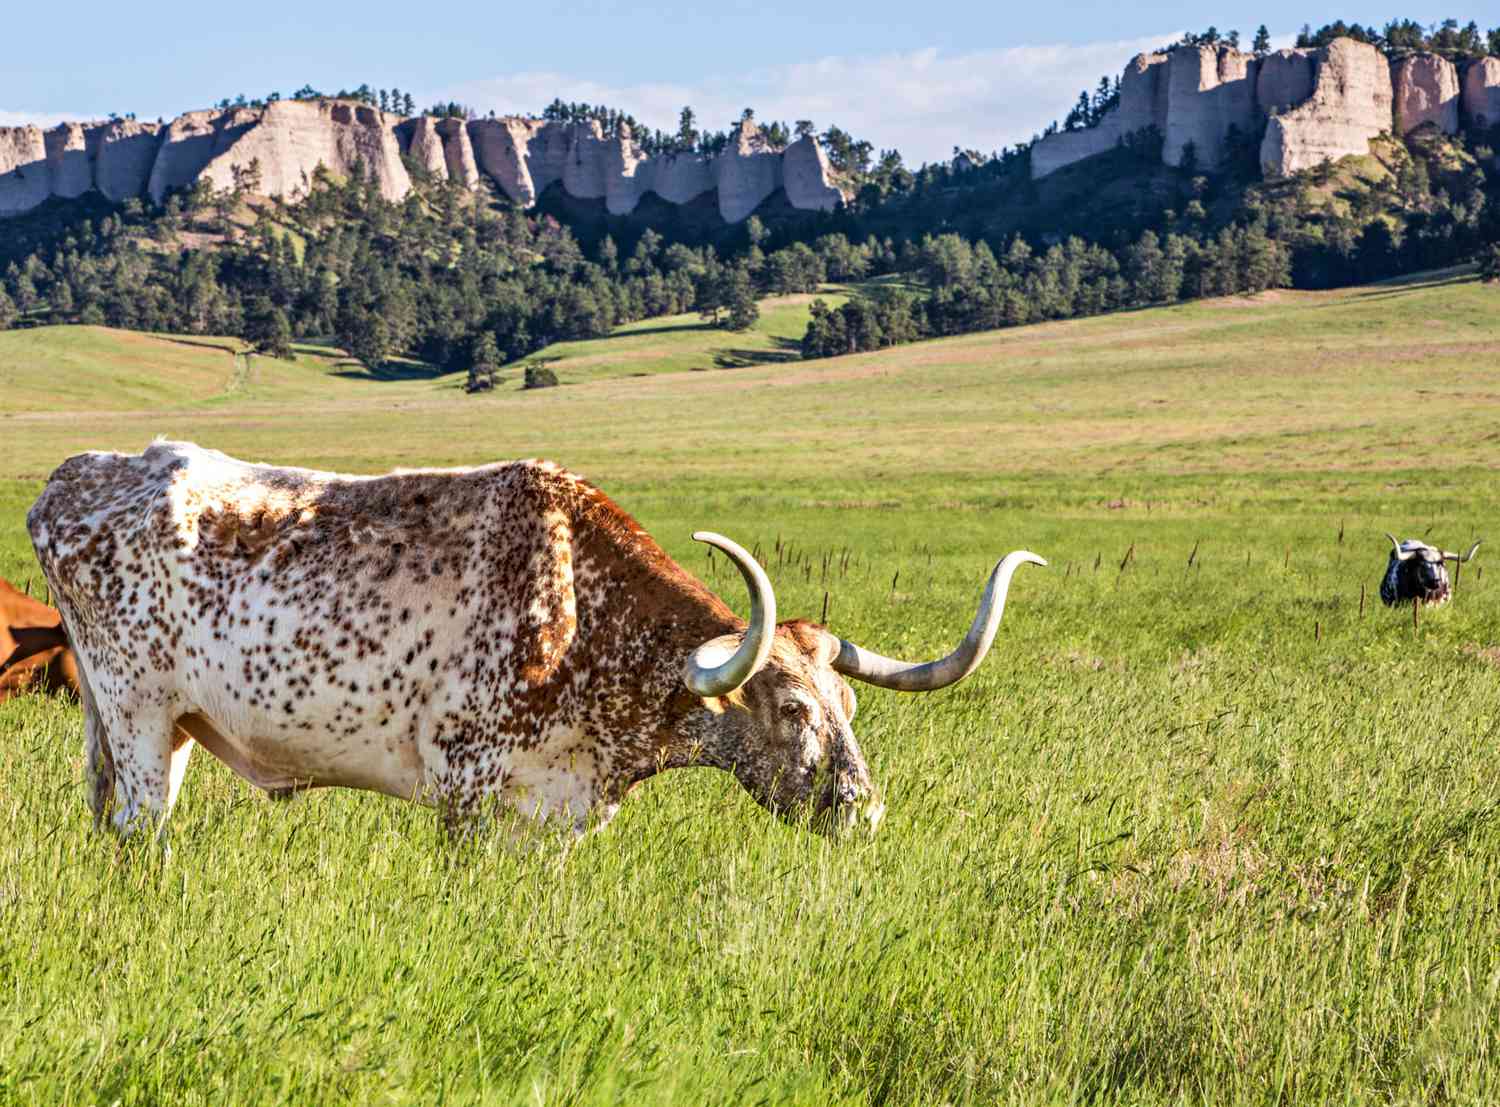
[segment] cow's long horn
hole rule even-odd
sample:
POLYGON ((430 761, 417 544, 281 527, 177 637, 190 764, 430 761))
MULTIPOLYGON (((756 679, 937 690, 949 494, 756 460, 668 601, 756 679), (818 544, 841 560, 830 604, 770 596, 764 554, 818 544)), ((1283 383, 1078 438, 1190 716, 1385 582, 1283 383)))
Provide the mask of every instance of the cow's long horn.
POLYGON ((1481 541, 1476 541, 1465 554, 1461 555, 1454 553, 1444 551, 1442 555, 1444 559, 1462 563, 1470 561, 1481 544, 1481 541))
POLYGON ((1401 543, 1391 534, 1387 532, 1385 536, 1392 542, 1393 549, 1391 557, 1399 561, 1406 561, 1416 556, 1416 551, 1403 551, 1401 548, 1401 543))
POLYGON ((1015 551, 1003 558, 991 573, 976 616, 960 646, 945 658, 925 663, 908 663, 876 654, 840 638, 840 651, 832 666, 842 674, 870 684, 899 691, 932 691, 959 682, 975 670, 989 651, 1002 617, 1010 580, 1018 567, 1025 562, 1046 567, 1046 560, 1028 551, 1015 551))
POLYGON ((721 535, 699 530, 692 537, 724 552, 735 563, 751 592, 751 613, 743 640, 727 659, 723 657, 725 650, 721 639, 714 639, 698 647, 685 665, 684 682, 691 691, 702 697, 725 696, 741 686, 764 665, 773 644, 776 621, 776 605, 773 589, 764 571, 752 556, 738 544, 721 535))

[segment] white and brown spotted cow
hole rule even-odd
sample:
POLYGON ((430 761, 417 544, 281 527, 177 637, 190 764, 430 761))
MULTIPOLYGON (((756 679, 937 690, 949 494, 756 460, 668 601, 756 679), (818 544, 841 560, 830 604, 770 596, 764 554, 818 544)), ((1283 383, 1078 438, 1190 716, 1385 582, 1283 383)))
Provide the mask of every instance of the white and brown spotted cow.
POLYGON ((970 634, 954 655, 921 666, 875 656, 805 621, 776 624, 774 594, 761 568, 739 546, 715 534, 694 535, 729 555, 751 588, 753 609, 748 627, 599 490, 551 464, 532 461, 362 477, 244 463, 190 444, 158 442, 138 456, 96 452, 73 457, 57 468, 28 517, 30 534, 64 618, 80 666, 92 810, 122 831, 168 816, 195 742, 273 795, 322 785, 369 789, 469 813, 494 799, 530 815, 561 816, 577 830, 609 820, 631 785, 665 768, 705 764, 731 771, 760 803, 786 817, 808 810, 827 827, 878 821, 882 808, 851 730, 855 696, 839 674, 906 691, 938 688, 966 676, 984 657, 999 623, 1011 574, 1033 554, 1014 552, 996 566, 970 634))

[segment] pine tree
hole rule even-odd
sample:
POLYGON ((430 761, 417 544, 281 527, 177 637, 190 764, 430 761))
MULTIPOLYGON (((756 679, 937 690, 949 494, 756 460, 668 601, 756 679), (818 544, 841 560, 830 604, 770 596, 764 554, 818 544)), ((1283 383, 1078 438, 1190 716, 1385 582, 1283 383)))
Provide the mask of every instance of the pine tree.
POLYGON ((471 361, 466 388, 468 392, 488 391, 493 390, 501 358, 493 333, 487 331, 481 334, 473 346, 470 357, 471 361))
POLYGON ((253 299, 246 310, 243 337, 251 344, 255 351, 285 360, 294 360, 291 344, 292 335, 289 321, 284 311, 273 303, 268 296, 261 295, 253 299))
POLYGON ((599 246, 598 253, 598 262, 607 272, 612 273, 616 272, 618 268, 618 249, 612 237, 606 234, 599 246))
POLYGON ((759 310, 749 274, 743 266, 737 266, 730 274, 725 284, 724 295, 727 314, 725 325, 729 330, 740 332, 747 330, 759 320, 759 310))
MULTIPOLYGON (((1495 283, 1500 282, 1500 243, 1492 243, 1481 251, 1478 260, 1478 269, 1481 279, 1486 283, 1495 283)), ((0 300, 0 329, 4 329, 4 303, 0 300)))
POLYGON ((1258 28, 1253 40, 1252 51, 1256 57, 1266 57, 1270 52, 1270 38, 1267 26, 1262 23, 1258 28))
POLYGON ((696 128, 696 116, 691 106, 684 106, 679 116, 679 128, 676 136, 678 145, 683 150, 692 150, 697 145, 699 134, 696 128))

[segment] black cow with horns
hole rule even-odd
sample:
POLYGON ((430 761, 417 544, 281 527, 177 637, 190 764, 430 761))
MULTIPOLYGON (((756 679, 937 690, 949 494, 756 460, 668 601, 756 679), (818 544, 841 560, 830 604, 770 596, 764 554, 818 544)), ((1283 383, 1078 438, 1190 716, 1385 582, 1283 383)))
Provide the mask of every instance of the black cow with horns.
POLYGON ((1462 555, 1440 549, 1416 539, 1397 540, 1393 535, 1386 533, 1392 545, 1387 568, 1380 586, 1380 595, 1386 606, 1403 605, 1408 603, 1441 604, 1449 600, 1452 588, 1445 562, 1452 561, 1458 566, 1471 560, 1481 543, 1477 541, 1462 555))

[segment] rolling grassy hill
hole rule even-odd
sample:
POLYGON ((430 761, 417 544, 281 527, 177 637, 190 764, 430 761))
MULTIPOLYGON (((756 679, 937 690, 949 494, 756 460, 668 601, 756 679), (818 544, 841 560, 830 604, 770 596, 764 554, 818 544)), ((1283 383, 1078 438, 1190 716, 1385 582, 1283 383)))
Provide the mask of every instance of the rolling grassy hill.
POLYGON ((762 548, 784 618, 821 612, 837 632, 896 656, 933 656, 958 641, 995 557, 1026 546, 1052 562, 1018 576, 992 658, 964 685, 925 697, 861 688, 855 728, 889 808, 874 839, 829 842, 776 823, 723 774, 697 769, 645 782, 609 828, 563 854, 546 842, 439 844, 430 811, 355 792, 314 793, 289 806, 267 803, 200 751, 173 819, 171 863, 93 834, 82 803, 80 715, 70 705, 25 698, 0 707, 0 1100, 209 1103, 482 1101, 511 1103, 1492 1102, 1499 1084, 1500 935, 1500 588, 1483 547, 1450 606, 1413 618, 1374 602, 1390 530, 1455 546, 1500 535, 1500 292, 1455 273, 1403 284, 1208 302, 939 341, 851 358, 635 377, 638 334, 576 387, 470 396, 417 370, 376 381, 324 355, 287 367, 255 362, 244 388, 226 388, 227 353, 192 350, 154 376, 135 336, 31 331, 28 356, 90 374, 90 389, 59 388, 0 342, 0 575, 35 573, 21 518, 51 466, 81 448, 139 449, 157 434, 190 438, 241 456, 362 471, 545 454, 591 476, 738 609, 741 583, 688 538, 706 526, 762 548))
MULTIPOLYGON (((732 368, 782 363, 800 359, 800 344, 810 319, 809 306, 820 296, 832 307, 844 303, 848 292, 836 285, 819 293, 771 297, 760 301, 760 320, 745 332, 729 332, 706 323, 696 312, 644 320, 619 327, 608 338, 556 343, 523 360, 527 363, 542 364, 556 372, 561 383, 576 383, 613 377, 732 368)), ((517 368, 505 374, 512 388, 519 387, 521 376, 517 368)))

